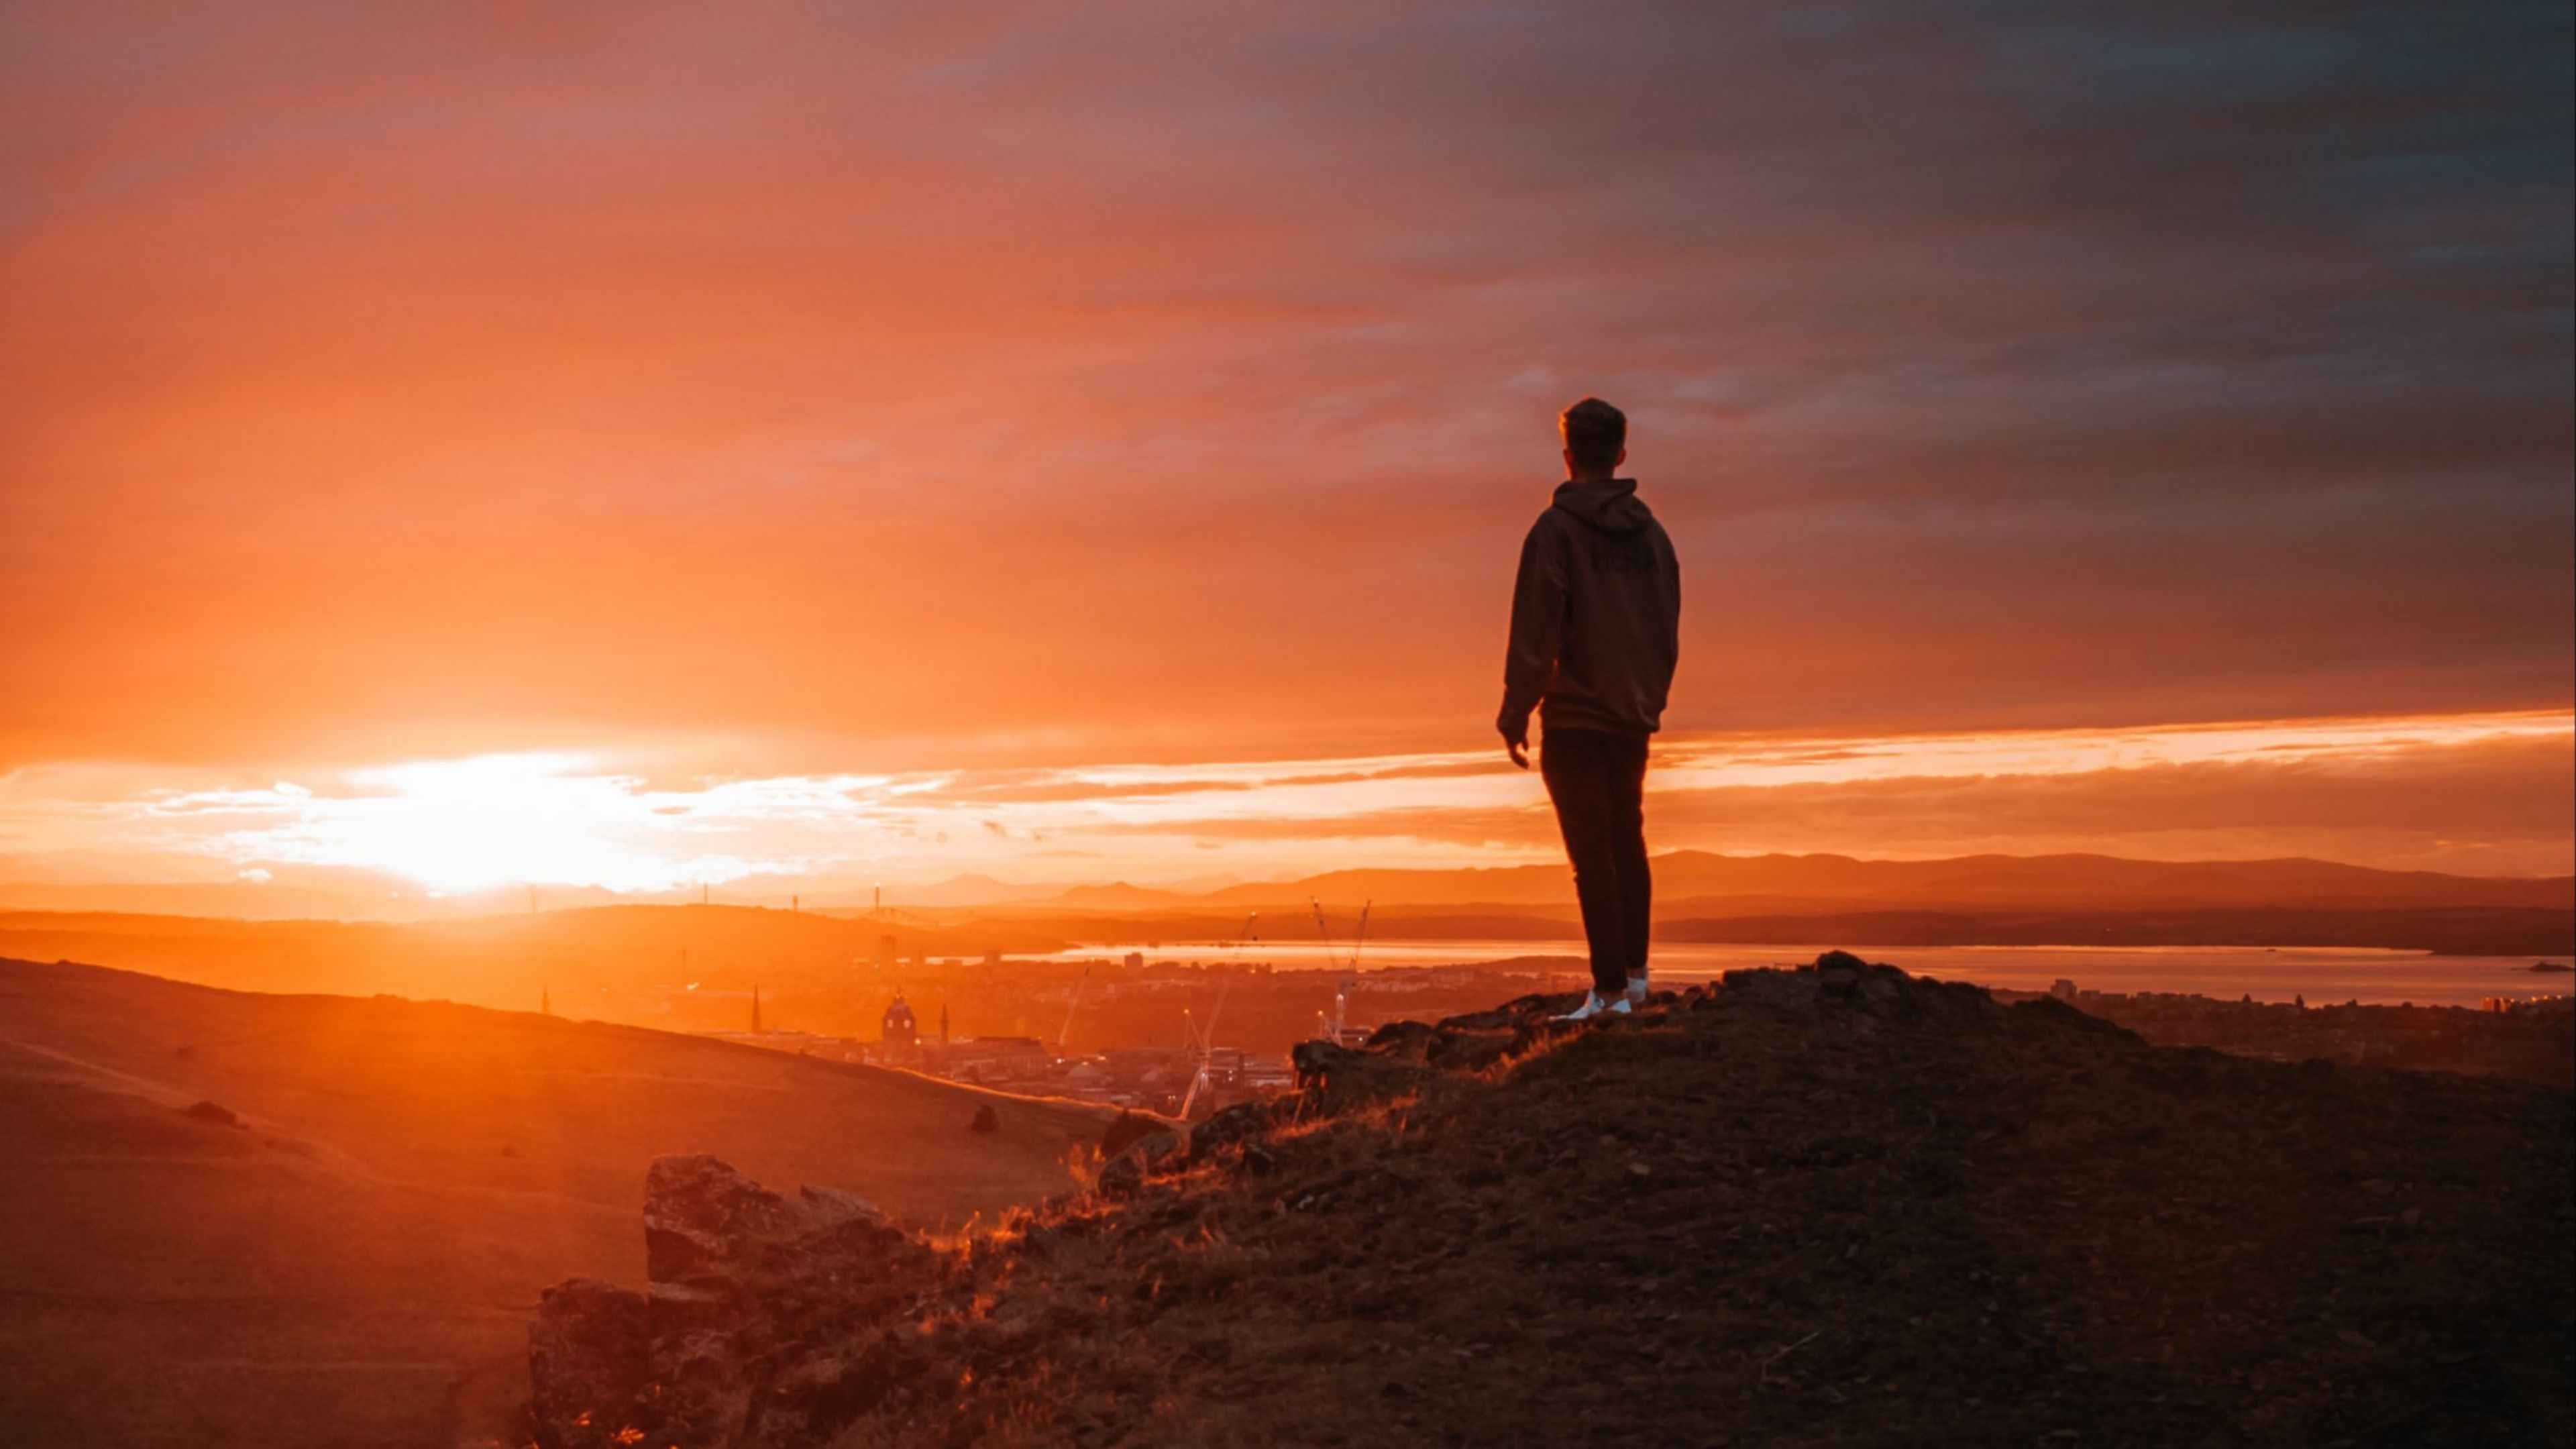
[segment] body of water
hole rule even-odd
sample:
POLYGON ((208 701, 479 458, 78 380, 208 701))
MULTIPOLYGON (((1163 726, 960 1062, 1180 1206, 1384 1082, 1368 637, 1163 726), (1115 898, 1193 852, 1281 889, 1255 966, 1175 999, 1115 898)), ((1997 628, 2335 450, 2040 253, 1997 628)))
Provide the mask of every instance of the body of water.
MULTIPOLYGON (((1920 974, 2015 990, 2046 991, 2057 978, 2072 979, 2080 988, 2113 992, 2178 992, 2232 999, 2250 994, 2257 1002, 2286 1002, 2303 995, 2311 1005, 2361 1003, 2477 1006, 2483 998, 2566 994, 2574 977, 2529 971, 2535 957, 2438 956, 2420 952, 2342 948, 2032 946, 1883 948, 1855 953, 1920 974)), ((1134 950, 1157 962, 1265 962, 1280 970, 1346 970, 1352 959, 1348 942, 1253 942, 1237 950, 1222 942, 1093 945, 1059 953, 1065 959, 1117 957, 1134 950)), ((1479 963, 1522 957, 1563 957, 1565 990, 1584 981, 1581 941, 1404 940, 1368 944, 1358 957, 1361 969, 1479 963)), ((1680 986, 1709 980, 1731 969, 1807 963, 1832 946, 1675 944, 1656 947, 1652 968, 1658 985, 1680 986)))

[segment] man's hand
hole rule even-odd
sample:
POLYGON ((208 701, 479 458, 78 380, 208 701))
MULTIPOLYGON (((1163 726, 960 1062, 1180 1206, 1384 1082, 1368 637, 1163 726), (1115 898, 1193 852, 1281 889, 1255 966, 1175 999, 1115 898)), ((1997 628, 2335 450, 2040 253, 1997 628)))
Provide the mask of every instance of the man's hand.
POLYGON ((1528 747, 1526 733, 1516 736, 1505 733, 1504 742, 1507 755, 1513 764, 1525 770, 1529 767, 1527 752, 1528 747))

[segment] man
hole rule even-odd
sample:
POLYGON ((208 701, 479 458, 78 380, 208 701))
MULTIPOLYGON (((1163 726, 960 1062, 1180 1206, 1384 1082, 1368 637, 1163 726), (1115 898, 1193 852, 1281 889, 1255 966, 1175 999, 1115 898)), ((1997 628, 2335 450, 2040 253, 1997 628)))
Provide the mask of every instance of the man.
POLYGON ((1647 996, 1651 882, 1642 826, 1641 795, 1649 737, 1658 729, 1678 657, 1678 566, 1669 537, 1618 469, 1625 460, 1625 415, 1603 400, 1586 397, 1559 418, 1568 478, 1527 536, 1518 566, 1499 726, 1511 762, 1528 768, 1528 720, 1535 707, 1544 727, 1539 764, 1573 867, 1593 975, 1591 994, 1566 1020, 1629 1012, 1647 996))

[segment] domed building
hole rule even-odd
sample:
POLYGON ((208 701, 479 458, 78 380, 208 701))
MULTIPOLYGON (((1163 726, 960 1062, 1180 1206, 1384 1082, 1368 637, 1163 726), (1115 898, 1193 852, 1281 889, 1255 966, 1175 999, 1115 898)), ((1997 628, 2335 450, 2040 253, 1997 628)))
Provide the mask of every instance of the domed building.
POLYGON ((886 1045, 914 1046, 918 1041, 918 1028, 914 1012, 899 992, 883 1015, 881 1026, 881 1039, 886 1045))

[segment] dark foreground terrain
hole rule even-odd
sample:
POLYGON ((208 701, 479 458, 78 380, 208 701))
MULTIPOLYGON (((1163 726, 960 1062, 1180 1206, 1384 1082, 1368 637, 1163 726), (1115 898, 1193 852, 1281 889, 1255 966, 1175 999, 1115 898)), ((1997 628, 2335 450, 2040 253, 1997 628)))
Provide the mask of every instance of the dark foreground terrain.
POLYGON ((1211 1118, 1188 1146, 1151 1134, 1105 1165, 1096 1185, 967 1242, 931 1243, 828 1204, 776 1198, 709 1159, 657 1162, 648 1201, 652 1294, 582 1282, 551 1289, 533 1328, 534 1435, 543 1445, 1392 1444, 2566 1445, 2571 1419, 2571 1096, 2531 1085, 2165 1049, 2053 1001, 2003 1007, 1982 991, 1831 957, 1819 970, 1746 972, 1591 1029, 1548 1024, 1551 999, 1379 1032, 1365 1051, 1303 1047, 1299 1095, 1211 1118))

